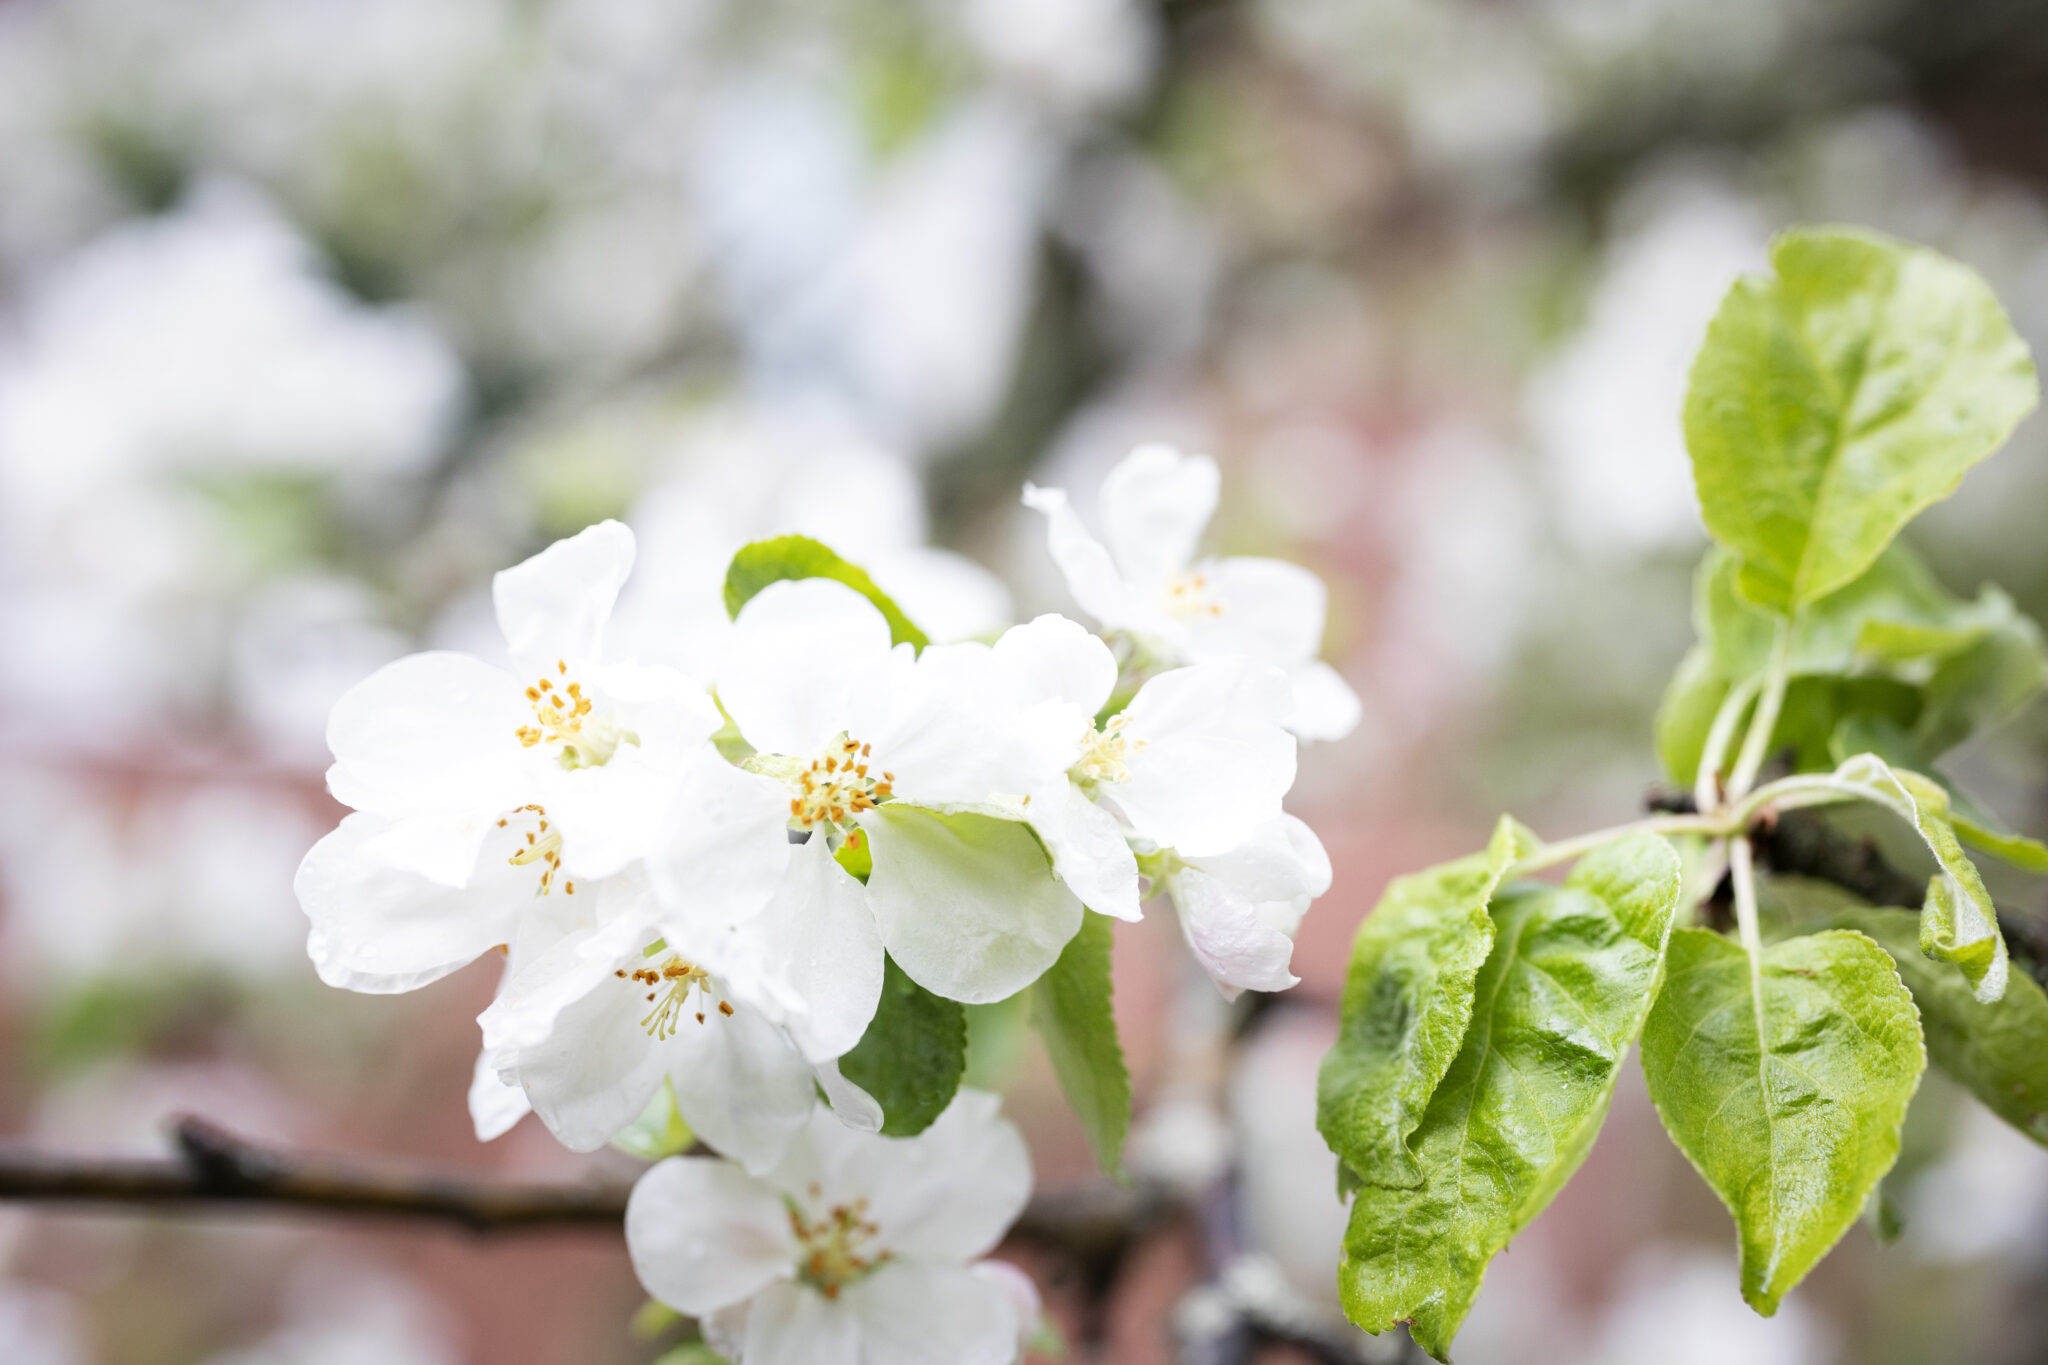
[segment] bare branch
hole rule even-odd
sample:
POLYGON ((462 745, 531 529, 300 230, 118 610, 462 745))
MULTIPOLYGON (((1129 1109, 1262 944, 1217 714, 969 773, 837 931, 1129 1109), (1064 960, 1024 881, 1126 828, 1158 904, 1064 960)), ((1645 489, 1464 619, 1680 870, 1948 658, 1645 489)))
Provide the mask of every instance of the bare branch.
POLYGON ((248 1142, 203 1119, 178 1118, 172 1131, 178 1154, 164 1158, 84 1158, 34 1151, 15 1144, 0 1144, 0 1201, 141 1206, 243 1205, 357 1215, 411 1217, 450 1223, 476 1233, 587 1229, 617 1232, 622 1224, 628 1189, 616 1184, 510 1182, 424 1168, 307 1153, 282 1153, 248 1142))

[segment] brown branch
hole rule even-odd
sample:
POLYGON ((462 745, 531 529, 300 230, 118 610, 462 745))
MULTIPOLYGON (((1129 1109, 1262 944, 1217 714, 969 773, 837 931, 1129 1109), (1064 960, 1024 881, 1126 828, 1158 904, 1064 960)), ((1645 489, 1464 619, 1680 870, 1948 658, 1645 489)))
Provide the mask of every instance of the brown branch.
POLYGON ((15 1144, 0 1144, 0 1201, 133 1206, 237 1205, 357 1215, 411 1217, 450 1223, 476 1233, 586 1229, 619 1231, 629 1190, 616 1184, 514 1182, 345 1157, 275 1151, 246 1141, 205 1120, 187 1116, 174 1122, 175 1155, 163 1158, 83 1158, 35 1151, 15 1144))

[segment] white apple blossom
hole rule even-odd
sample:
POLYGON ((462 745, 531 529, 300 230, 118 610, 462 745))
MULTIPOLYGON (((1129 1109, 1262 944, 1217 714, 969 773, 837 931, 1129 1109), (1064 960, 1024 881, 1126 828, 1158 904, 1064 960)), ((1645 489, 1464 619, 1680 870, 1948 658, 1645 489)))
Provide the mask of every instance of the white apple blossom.
POLYGON ((1099 497, 1105 538, 1099 541, 1084 527, 1063 490, 1026 485, 1024 502, 1047 516, 1050 550, 1080 606, 1104 627, 1133 636, 1148 653, 1168 663, 1246 658, 1271 664, 1287 672, 1294 693, 1288 727, 1304 739, 1337 739, 1349 733, 1360 719, 1359 699, 1331 667, 1318 660, 1327 609, 1326 589, 1313 573, 1285 561, 1254 557, 1196 558, 1197 545, 1216 508, 1220 475, 1213 461, 1154 444, 1134 449, 1105 480, 1099 497))
POLYGON ((306 856, 295 885, 313 925, 308 949, 325 981, 357 990, 403 991, 445 975, 492 947, 513 942, 522 918, 552 895, 606 900, 600 882, 652 854, 735 917, 765 905, 787 864, 774 783, 726 764, 709 741, 721 718, 707 695, 675 671, 602 658, 601 631, 634 555, 631 532, 608 521, 550 548, 495 580, 497 612, 517 674, 462 654, 434 651, 397 660, 358 684, 338 703, 329 723, 329 790, 356 811, 306 856))
POLYGON ((1030 775, 1027 818, 1046 844, 1058 874, 1089 908, 1129 921, 1140 917, 1141 885, 1133 844, 1146 850, 1172 849, 1187 857, 1224 855, 1278 816, 1296 768, 1296 742, 1283 726, 1290 704, 1287 677, 1274 667, 1244 659, 1210 661, 1167 671, 1148 680, 1120 711, 1099 726, 1096 717, 1111 701, 1119 673, 1110 648, 1075 622, 1049 614, 1005 633, 992 647, 961 645, 927 651, 926 661, 1006 710, 1030 775))
POLYGON ((1288 989, 1299 981, 1290 969, 1294 935, 1310 903, 1329 889, 1333 874, 1326 851, 1308 825, 1290 815, 1282 815, 1259 826, 1241 845, 1207 856, 1167 855, 1160 860, 1157 877, 1172 899, 1190 950, 1231 999, 1245 989, 1276 991, 1288 989))
POLYGON ((1022 752, 1004 733, 1003 712, 965 683, 941 651, 892 647, 889 623, 866 598, 835 581, 807 580, 771 584, 740 611, 720 680, 719 702, 754 753, 744 765, 782 783, 783 816, 792 832, 827 849, 851 848, 872 862, 864 888, 837 882, 822 855, 813 895, 792 897, 770 921, 784 928, 783 953, 815 987, 834 977, 862 983, 825 1003, 845 1012, 816 1026, 829 1033, 864 1026, 879 992, 884 948, 913 980, 942 996, 973 1003, 1007 998, 1047 969, 1081 924, 1082 904, 1053 878, 1036 841, 1021 822, 1031 781, 1022 752), (839 916, 823 912, 818 897, 832 885, 858 908, 839 916))
MULTIPOLYGON (((845 1121, 867 1129, 879 1127, 882 1115, 865 1094, 839 1077, 833 1060, 857 1042, 879 992, 879 972, 862 1005, 836 1014, 860 1024, 837 1033, 811 1017, 797 966, 759 950, 754 926, 781 923, 780 907, 797 899, 836 919, 858 912, 816 885, 819 863, 855 894, 860 889, 819 844, 797 852, 776 902, 751 925, 713 924, 698 916, 690 936, 654 929, 657 907, 638 868, 604 882, 605 890, 638 896, 628 908, 565 921, 558 914, 530 917, 497 1000, 482 1015, 484 1069, 518 1090, 558 1139, 573 1150, 595 1150, 633 1122, 666 1083, 685 1122, 708 1144, 757 1172, 773 1166, 814 1107, 814 1086, 822 1086, 845 1121), (781 1024, 793 1022, 814 1055, 807 1056, 781 1024)), ((471 1108, 482 1138, 518 1117, 510 1100, 478 1080, 471 1108)), ((818 982, 821 998, 847 984, 818 982)), ((859 963, 847 975, 858 993, 859 963)))
POLYGON ((702 1322, 709 1343, 740 1365, 1007 1365, 1018 1357, 1030 1304, 1009 1279, 973 1265, 996 1245, 1028 1200, 1032 1174, 1024 1143, 991 1094, 965 1089, 924 1134, 895 1140, 854 1132, 817 1113, 774 1171, 759 1179, 724 1161, 699 1157, 672 1158, 651 1169, 635 1187, 627 1212, 627 1241, 637 1274, 652 1296, 702 1322))

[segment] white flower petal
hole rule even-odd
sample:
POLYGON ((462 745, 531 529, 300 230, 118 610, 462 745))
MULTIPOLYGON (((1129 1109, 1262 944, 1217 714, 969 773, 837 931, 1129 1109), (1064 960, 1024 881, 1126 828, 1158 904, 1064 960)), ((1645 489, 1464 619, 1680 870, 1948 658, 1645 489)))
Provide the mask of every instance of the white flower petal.
POLYGON ((1203 456, 1188 456, 1162 444, 1138 447, 1112 470, 1101 487, 1100 506, 1105 538, 1125 581, 1142 586, 1160 584, 1187 567, 1216 506, 1220 479, 1215 461, 1203 456))
POLYGON ((401 658, 377 670, 345 693, 330 713, 326 738, 336 760, 328 772, 329 791, 345 805, 394 818, 425 814, 492 812, 522 803, 516 792, 521 751, 515 732, 533 716, 514 676, 468 655, 437 650, 401 658))
POLYGON ((757 1011, 742 1007, 729 1017, 718 1014, 708 1000, 703 1021, 685 1016, 673 1037, 660 1045, 680 1113, 693 1132, 714 1149, 742 1164, 753 1175, 772 1170, 817 1108, 812 1072, 785 1034, 757 1011))
POLYGON ((841 1292, 849 1310, 858 1320, 863 1361, 892 1365, 1010 1365, 1018 1356, 1017 1310, 1006 1286, 959 1266, 903 1261, 891 1263, 841 1292))
MULTIPOLYGON (((665 762, 636 745, 622 744, 604 765, 549 772, 540 796, 549 820, 562 834, 561 856, 565 872, 572 878, 596 879, 609 876, 650 855, 667 836, 676 782, 675 762, 665 762)), ((701 760, 729 768, 707 744, 701 760)))
POLYGON ((1140 630, 1148 623, 1148 614, 1142 610, 1106 546, 1087 533, 1063 490, 1025 485, 1023 499, 1026 506, 1045 514, 1048 520, 1048 546, 1078 605, 1106 628, 1140 630))
POLYGON ((376 815, 352 814, 308 852, 293 879, 296 896, 312 923, 307 950, 322 980, 333 986, 374 993, 406 992, 453 972, 487 950, 512 938, 522 904, 532 896, 531 879, 500 863, 467 888, 451 889, 413 873, 389 868, 366 856, 363 849, 388 828, 376 815))
POLYGON ((498 1060, 489 1051, 481 1051, 468 1094, 468 1105, 477 1138, 483 1142, 491 1141, 507 1132, 532 1110, 523 1089, 500 1078, 498 1060))
POLYGON ((1063 775, 1054 786, 1036 793, 1028 809, 1031 823, 1052 855, 1054 872, 1089 910, 1134 922, 1142 918, 1139 875, 1136 860, 1114 815, 1096 804, 1063 775))
POLYGON ((885 1116, 880 1104, 866 1091, 843 1076, 839 1070, 837 1058, 814 1064, 813 1071, 834 1115, 848 1128, 857 1132, 873 1134, 880 1132, 885 1116))
POLYGON ((640 1022, 652 1007, 638 983, 616 979, 606 964, 592 965, 567 945, 521 972, 507 986, 505 993, 484 1015, 486 1046, 512 1065, 537 1114, 559 1142, 574 1151, 595 1151, 637 1119, 659 1087, 669 1058, 640 1022), (521 1012, 537 1017, 552 1012, 552 1027, 542 1038, 514 1050, 492 1045, 508 1031, 522 1026, 521 1012), (569 995, 567 1004, 554 1004, 558 995, 569 995))
POLYGON ((690 939, 743 921, 764 910, 782 882, 792 854, 787 832, 789 793, 778 781, 732 766, 708 750, 675 773, 673 790, 658 806, 667 830, 665 841, 649 856, 648 865, 666 924, 684 929, 690 939))
POLYGON ((1334 668, 1322 661, 1311 661, 1290 671, 1294 705, 1287 727, 1301 739, 1313 741, 1330 741, 1344 738, 1355 730, 1362 717, 1362 705, 1356 693, 1334 668))
POLYGON ((1083 903, 1054 877, 1042 847, 1024 824, 977 815, 943 815, 902 804, 888 804, 862 818, 871 842, 873 869, 867 887, 867 901, 889 953, 913 980, 940 995, 972 1004, 1005 999, 1041 976, 1080 927, 1083 903))
POLYGON ((1002 1116, 998 1095, 964 1088, 945 1112, 923 1133, 910 1139, 839 1143, 853 1159, 827 1163, 830 1179, 842 1190, 864 1185, 879 1243, 899 1255, 960 1262, 979 1257, 998 1244, 1027 1204, 1033 1180, 1029 1154, 1017 1127, 1002 1116))
POLYGON ((1216 877, 1190 865, 1169 878, 1169 887, 1187 943, 1204 968, 1232 996, 1244 989, 1280 991, 1291 987, 1299 981, 1290 971, 1293 940, 1267 920, 1252 903, 1216 877))
POLYGON ((838 863, 822 835, 793 851, 787 872, 765 912, 748 926, 748 939, 762 953, 759 969, 772 983, 769 990, 784 1003, 777 1014, 804 1056, 814 1063, 841 1056, 857 1043, 877 1010, 884 979, 884 948, 862 885, 838 863))
POLYGON ((718 698, 750 744, 761 752, 810 758, 846 726, 847 697, 869 672, 886 667, 892 639, 887 621, 869 601, 847 586, 831 580, 810 579, 772 583, 749 601, 739 614, 718 679, 718 698))
POLYGON ((1272 558, 1234 557, 1213 562, 1203 567, 1215 612, 1193 616, 1188 625, 1188 656, 1195 660, 1245 657, 1289 670, 1316 657, 1320 651, 1327 612, 1327 590, 1319 577, 1296 564, 1272 558))
POLYGON ((890 1357, 863 1355, 858 1322, 842 1301, 829 1301, 819 1292, 785 1280, 770 1286, 755 1298, 748 1315, 745 1345, 740 1358, 746 1365, 880 1365, 890 1357))
POLYGON ((516 1067, 529 1050, 545 1048, 561 1029, 586 1032, 605 1023, 604 1008, 609 1003, 612 1014, 645 1015, 634 989, 614 976, 619 967, 636 967, 652 934, 635 916, 619 915, 599 924, 575 926, 564 932, 550 923, 535 929, 523 922, 513 948, 513 965, 492 1004, 478 1017, 485 1050, 506 1059, 500 1064, 516 1067), (565 1021, 564 1014, 583 1005, 576 1019, 565 1021))
POLYGON ((969 1267, 971 1273, 999 1289, 1008 1300, 1015 1317, 1018 1352, 1021 1357, 1031 1339, 1036 1333, 1043 1316, 1043 1302, 1036 1284, 1028 1274, 1006 1261, 985 1260, 969 1267))
POLYGON ((420 876, 446 888, 466 887, 479 868, 483 845, 497 826, 494 811, 487 813, 465 812, 438 812, 406 816, 384 823, 379 833, 365 841, 360 851, 363 858, 380 866, 420 876))
POLYGON ((514 659, 538 670, 559 660, 579 661, 599 659, 601 637, 619 593, 632 568, 636 548, 632 532, 624 524, 607 519, 553 545, 519 565, 494 576, 492 594, 498 621, 514 659))
POLYGON ((1124 734, 1141 746, 1128 758, 1129 781, 1103 786, 1100 797, 1116 806, 1140 836, 1190 855, 1222 852, 1244 841, 1257 826, 1277 817, 1296 768, 1296 740, 1281 727, 1293 703, 1286 675, 1268 665, 1238 661, 1202 663, 1159 675, 1144 685, 1127 709, 1124 734))
POLYGON ((637 1276, 649 1294, 680 1312, 701 1317, 753 1297, 793 1271, 800 1251, 779 1192, 753 1179, 731 1163, 711 1158, 676 1157, 660 1162, 643 1175, 630 1196, 625 1222, 628 1247, 637 1276))
POLYGON ((1076 622, 1056 614, 1047 614, 1006 631, 991 649, 991 662, 1013 705, 1025 708, 1051 699, 1075 704, 1084 716, 1092 718, 1112 696, 1118 672, 1114 655, 1103 641, 1076 622))
POLYGON ((1328 890, 1334 877, 1328 854, 1311 828, 1297 817, 1285 814, 1258 827, 1244 843, 1218 854, 1187 858, 1188 862, 1226 882, 1234 891, 1254 902, 1298 902, 1303 906, 1328 890))

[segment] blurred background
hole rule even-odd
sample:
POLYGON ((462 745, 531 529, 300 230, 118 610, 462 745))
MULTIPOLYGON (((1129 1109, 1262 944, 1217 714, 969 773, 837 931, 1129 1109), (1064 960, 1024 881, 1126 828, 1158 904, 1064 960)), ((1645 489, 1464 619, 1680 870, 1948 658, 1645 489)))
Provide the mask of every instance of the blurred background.
MULTIPOLYGON (((340 814, 322 791, 324 713, 348 684, 406 650, 487 636, 489 574, 601 516, 624 516, 642 536, 630 626, 687 650, 744 538, 805 529, 866 564, 935 635, 968 635, 1069 602, 1017 493, 1024 478, 1091 491, 1133 442, 1166 438, 1225 464, 1215 548, 1296 557, 1330 582, 1329 655, 1366 700, 1359 733, 1306 753, 1295 805, 1331 846, 1338 880, 1303 926, 1297 991, 1250 1018, 1193 989, 1170 913, 1119 930, 1118 1007, 1141 1095, 1133 1162, 1150 1181, 1229 1195, 1219 1216, 1172 1219, 1137 1248, 1100 1312, 1062 1267, 1026 1253, 1066 1334, 1114 1362, 1168 1362, 1250 1295, 1318 1322, 1332 1312, 1339 1208, 1311 1100, 1351 934, 1389 876, 1477 847, 1502 809, 1555 836, 1632 817, 1656 778, 1648 722, 1689 635, 1688 575, 1702 545, 1676 416, 1690 353, 1721 292, 1785 223, 1847 219, 1937 245, 1985 273, 2039 352, 2048 338, 2048 11, 2022 0, 748 0, 0 0, 0 1132, 79 1152, 161 1151, 165 1115, 193 1110, 256 1138, 548 1178, 588 1170, 532 1123, 480 1147, 463 1108, 491 966, 410 997, 355 997, 317 984, 289 883, 299 856, 340 814)), ((1632 1071, 1591 1161, 1494 1270, 1459 1349, 1469 1364, 2035 1362, 2048 1352, 2048 1156, 1930 1077, 1913 1114, 1893 1246, 1857 1229, 1771 1322, 1741 1306, 1726 1215, 1666 1140, 1632 1071)), ((642 1298, 615 1239, 570 1235, 474 1241, 444 1231, 310 1221, 0 1213, 0 1355, 25 1365, 431 1365, 514 1360, 651 1361, 663 1348, 628 1325, 642 1298)), ((1996 577, 2038 616, 2048 613, 2048 426, 2036 418, 1915 535, 1956 590, 1996 577)), ((977 1017, 977 1076, 1007 1089, 1049 1193, 1089 1189, 1086 1147, 1014 1016, 977 1017)), ((2043 830, 2048 717, 2039 706, 1966 755, 1964 776, 2026 831, 2043 830)))

